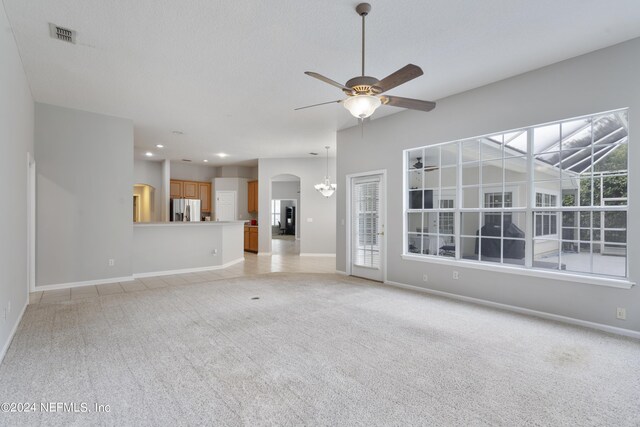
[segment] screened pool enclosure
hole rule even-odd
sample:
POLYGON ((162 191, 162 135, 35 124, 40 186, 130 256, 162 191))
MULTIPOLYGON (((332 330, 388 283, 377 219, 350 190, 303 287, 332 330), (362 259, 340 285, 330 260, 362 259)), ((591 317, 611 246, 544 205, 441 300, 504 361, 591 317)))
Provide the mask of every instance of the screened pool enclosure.
POLYGON ((427 146, 405 151, 405 255, 439 257, 540 269, 618 277, 627 277, 628 134, 628 118, 627 109, 609 112, 480 137, 427 146))

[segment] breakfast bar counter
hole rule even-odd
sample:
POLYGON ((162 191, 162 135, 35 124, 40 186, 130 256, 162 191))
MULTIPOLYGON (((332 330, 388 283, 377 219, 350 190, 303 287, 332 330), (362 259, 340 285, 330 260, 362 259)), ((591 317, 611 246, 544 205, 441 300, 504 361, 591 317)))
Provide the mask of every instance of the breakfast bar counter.
POLYGON ((244 230, 244 221, 213 221, 211 222, 175 222, 153 223, 134 223, 133 228, 133 276, 140 277, 220 269, 244 260, 243 234, 244 230))

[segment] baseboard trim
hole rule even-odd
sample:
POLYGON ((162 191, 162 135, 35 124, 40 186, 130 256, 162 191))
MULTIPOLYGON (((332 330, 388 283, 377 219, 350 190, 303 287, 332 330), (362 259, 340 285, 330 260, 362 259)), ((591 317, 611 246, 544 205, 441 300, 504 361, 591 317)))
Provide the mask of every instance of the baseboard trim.
POLYGON ((198 272, 223 269, 244 261, 244 257, 242 257, 231 261, 221 265, 191 268, 161 271, 141 273, 135 273, 130 276, 118 277, 85 281, 48 285, 38 286, 35 288, 35 292, 63 289, 87 286, 113 283, 131 281, 137 278, 160 276, 198 272))
POLYGON ((273 254, 270 252, 259 252, 258 251, 257 256, 270 256, 273 254))
POLYGON ((141 273, 134 273, 132 278, 143 278, 150 277, 171 275, 178 274, 193 273, 223 269, 245 261, 244 257, 242 257, 221 265, 181 269, 141 273))
POLYGON ((339 270, 335 270, 335 273, 340 275, 347 276, 347 273, 344 271, 339 270))
POLYGON ((35 292, 42 291, 54 290, 71 288, 94 285, 103 284, 115 283, 119 282, 130 281, 134 279, 133 275, 129 276, 117 277, 84 281, 63 283, 59 284, 43 285, 35 287, 35 292))
POLYGON ((16 321, 8 337, 7 341, 4 345, 0 354, 0 365, 3 362, 7 352, 16 333, 19 325, 21 322, 27 307, 29 304, 29 298, 27 295, 27 299, 24 306, 21 311, 21 312, 16 321))
POLYGON ((334 253, 300 253, 299 256, 310 257, 336 257, 336 254, 334 253))
POLYGON ((482 299, 455 294, 401 283, 387 280, 384 283, 395 287, 417 291, 443 297, 481 305, 536 317, 584 327, 633 338, 640 339, 640 332, 608 325, 583 320, 555 314, 504 304, 482 299))

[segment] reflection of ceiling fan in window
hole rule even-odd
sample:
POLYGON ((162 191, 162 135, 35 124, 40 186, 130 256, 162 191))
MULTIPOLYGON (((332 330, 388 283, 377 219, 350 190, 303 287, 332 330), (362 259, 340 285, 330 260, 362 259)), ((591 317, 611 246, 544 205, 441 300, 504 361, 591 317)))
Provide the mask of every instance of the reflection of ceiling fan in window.
POLYGON ((412 166, 416 169, 421 169, 427 172, 434 171, 439 169, 438 166, 434 165, 423 165, 422 161, 422 157, 417 157, 417 162, 412 166))

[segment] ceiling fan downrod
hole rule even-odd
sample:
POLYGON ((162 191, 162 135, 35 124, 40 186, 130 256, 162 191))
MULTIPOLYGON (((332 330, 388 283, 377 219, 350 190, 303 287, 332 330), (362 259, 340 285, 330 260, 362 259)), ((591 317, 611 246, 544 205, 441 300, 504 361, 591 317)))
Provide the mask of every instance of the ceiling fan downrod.
POLYGON ((361 3, 356 6, 356 11, 362 18, 362 48, 361 69, 362 67, 361 74, 363 76, 365 76, 365 18, 371 10, 371 5, 367 3, 361 3))

